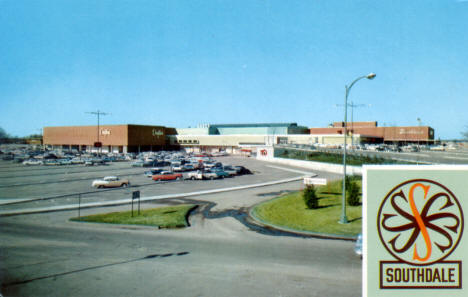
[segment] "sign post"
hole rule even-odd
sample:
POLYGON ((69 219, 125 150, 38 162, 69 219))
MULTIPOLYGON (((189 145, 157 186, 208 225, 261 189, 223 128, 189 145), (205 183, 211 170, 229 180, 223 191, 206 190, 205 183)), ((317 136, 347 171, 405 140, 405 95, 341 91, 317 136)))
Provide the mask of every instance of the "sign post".
POLYGON ((78 194, 78 218, 80 221, 80 216, 81 202, 81 194, 78 194))
POLYGON ((462 273, 463 262, 468 265, 468 237, 464 232, 464 213, 468 212, 468 188, 466 184, 468 177, 468 166, 440 165, 423 167, 412 165, 403 166, 363 166, 363 296, 468 296, 468 291, 462 286, 468 282, 467 273, 462 273))
POLYGON ((133 218, 133 201, 136 199, 138 199, 138 215, 140 215, 140 191, 133 191, 132 194, 132 201, 131 205, 132 203, 131 210, 131 215, 133 218))

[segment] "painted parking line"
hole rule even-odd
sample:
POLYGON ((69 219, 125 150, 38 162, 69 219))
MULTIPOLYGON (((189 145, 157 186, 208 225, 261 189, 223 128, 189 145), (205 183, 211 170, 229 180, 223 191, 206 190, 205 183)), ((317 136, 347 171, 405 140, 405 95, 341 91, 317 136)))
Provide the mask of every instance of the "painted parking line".
POLYGON ((0 198, 0 205, 5 205, 17 203, 24 202, 28 202, 32 200, 28 198, 0 198))

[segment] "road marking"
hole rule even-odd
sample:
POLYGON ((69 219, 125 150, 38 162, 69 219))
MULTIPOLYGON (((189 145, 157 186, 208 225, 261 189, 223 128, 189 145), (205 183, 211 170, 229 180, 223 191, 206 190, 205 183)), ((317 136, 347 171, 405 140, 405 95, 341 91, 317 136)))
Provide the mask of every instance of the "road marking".
POLYGON ((468 157, 461 157, 447 156, 443 156, 443 158, 448 159, 464 160, 467 160, 468 158, 468 157))
POLYGON ((14 203, 27 201, 31 201, 31 199, 27 198, 0 198, 0 205, 2 205, 14 203))

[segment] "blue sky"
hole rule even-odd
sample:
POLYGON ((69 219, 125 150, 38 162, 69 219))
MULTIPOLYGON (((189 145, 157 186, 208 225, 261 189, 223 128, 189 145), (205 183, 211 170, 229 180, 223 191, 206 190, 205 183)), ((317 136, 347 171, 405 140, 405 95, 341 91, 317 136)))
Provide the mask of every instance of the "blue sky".
POLYGON ((335 106, 344 102, 345 86, 359 76, 374 72, 377 76, 373 81, 361 80, 353 88, 348 99, 357 104, 372 105, 354 109, 354 121, 378 121, 380 125, 417 126, 419 117, 423 124, 435 128, 436 138, 447 139, 458 138, 468 124, 468 33, 468 2, 459 0, 373 1, 321 0, 296 1, 240 0, 161 1, 15 0, 0 0, 0 126, 12 135, 22 136, 39 132, 43 126, 94 125, 97 118, 84 112, 100 110, 111 114, 102 118, 103 124, 150 124, 174 127, 193 127, 200 123, 294 122, 311 127, 325 127, 331 122, 343 120, 344 108, 335 106))

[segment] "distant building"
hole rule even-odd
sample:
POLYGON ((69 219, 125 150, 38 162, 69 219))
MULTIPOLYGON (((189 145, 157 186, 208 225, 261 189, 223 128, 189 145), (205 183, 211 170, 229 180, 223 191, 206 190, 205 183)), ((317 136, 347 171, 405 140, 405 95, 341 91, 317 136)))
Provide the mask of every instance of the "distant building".
MULTIPOLYGON (((373 138, 375 142, 382 143, 395 143, 399 144, 408 143, 434 143, 434 129, 428 126, 413 126, 379 127, 376 121, 372 122, 353 122, 347 123, 347 129, 348 135, 352 135, 359 134, 359 135, 373 138)), ((344 122, 335 122, 331 127, 323 128, 310 128, 310 133, 315 135, 328 134, 326 135, 335 134, 343 135, 344 131, 344 122)))
POLYGON ((76 126, 54 127, 44 127, 43 132, 43 141, 45 146, 55 149, 60 149, 84 151, 118 152, 123 153, 156 150, 164 149, 166 145, 166 128, 161 126, 151 126, 126 124, 127 125, 107 125, 95 126, 76 126), (95 145, 100 142, 100 149, 95 145))
POLYGON ((176 128, 177 135, 276 135, 283 134, 281 135, 298 134, 309 134, 309 129, 304 126, 298 126, 297 123, 255 123, 251 124, 202 124, 195 128, 176 128))
POLYGON ((272 145, 281 142, 288 142, 288 136, 302 136, 307 144, 313 139, 310 139, 309 129, 304 126, 298 126, 297 123, 254 123, 250 124, 205 124, 199 125, 195 128, 176 128, 176 134, 168 135, 168 140, 171 145, 179 145, 189 151, 215 151, 224 150, 230 153, 244 153, 255 152, 258 146, 272 145))
MULTIPOLYGON (((119 152, 121 153, 183 148, 187 151, 205 151, 209 152, 224 151, 231 153, 246 153, 255 152, 258 147, 280 144, 307 145, 326 145, 339 146, 343 144, 344 123, 336 122, 331 127, 323 128, 309 128, 292 123, 264 123, 242 124, 210 124, 200 125, 195 128, 171 128, 160 126, 138 125, 103 125, 98 127, 94 126, 44 127, 43 142, 48 148, 84 151, 119 152)), ((371 143, 431 143, 434 139, 434 130, 428 126, 414 127, 378 127, 376 122, 355 122, 348 124, 347 142, 356 144, 371 143)))

